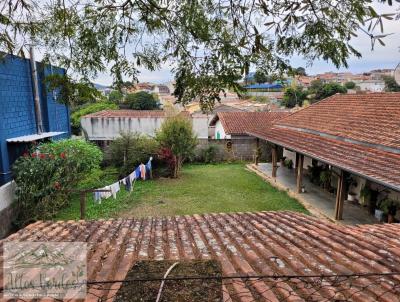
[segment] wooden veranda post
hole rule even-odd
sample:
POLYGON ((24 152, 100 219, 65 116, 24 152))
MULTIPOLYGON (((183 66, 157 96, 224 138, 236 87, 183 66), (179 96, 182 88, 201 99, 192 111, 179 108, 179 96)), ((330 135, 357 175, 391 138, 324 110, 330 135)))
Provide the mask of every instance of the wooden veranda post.
POLYGON ((338 178, 337 193, 336 197, 335 214, 335 220, 342 220, 345 195, 345 174, 343 170, 341 170, 339 175, 338 178))
POLYGON ((296 156, 295 169, 295 173, 297 176, 298 171, 299 161, 299 153, 296 152, 296 156))
POLYGON ((260 144, 260 139, 258 138, 256 138, 256 148, 255 161, 255 165, 258 165, 259 161, 260 144))
POLYGON ((80 194, 80 219, 83 220, 85 219, 86 205, 86 191, 81 191, 80 194))
POLYGON ((305 155, 301 154, 296 153, 296 158, 298 158, 297 173, 297 193, 301 193, 302 191, 303 170, 304 157, 304 156, 305 155))
POLYGON ((273 145, 272 150, 272 177, 275 178, 276 178, 277 172, 277 167, 278 169, 277 162, 277 146, 275 145, 273 145))

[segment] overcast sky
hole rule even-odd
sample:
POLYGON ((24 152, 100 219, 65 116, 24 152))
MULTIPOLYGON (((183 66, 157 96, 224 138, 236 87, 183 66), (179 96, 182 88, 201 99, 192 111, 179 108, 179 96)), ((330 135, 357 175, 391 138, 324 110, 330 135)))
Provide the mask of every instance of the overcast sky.
MULTIPOLYGON (((354 39, 353 46, 362 54, 362 58, 358 59, 353 57, 349 59, 349 69, 341 68, 340 71, 349 71, 355 73, 360 73, 374 69, 395 68, 400 62, 400 21, 388 21, 386 20, 384 24, 385 33, 394 33, 384 39, 386 46, 382 46, 377 42, 373 51, 371 48, 371 43, 369 37, 365 34, 361 33, 354 39)), ((170 71, 171 67, 165 64, 160 70, 152 72, 142 69, 138 79, 142 82, 166 83, 174 78, 170 71)), ((308 74, 312 74, 321 73, 329 71, 339 71, 332 64, 322 61, 315 61, 312 66, 306 66, 306 62, 301 58, 295 57, 290 59, 293 66, 304 66, 308 74)), ((374 7, 378 13, 392 13, 400 6, 396 4, 393 7, 383 4, 374 3, 374 7)), ((109 85, 112 83, 112 78, 106 74, 100 74, 95 82, 100 84, 109 85)))

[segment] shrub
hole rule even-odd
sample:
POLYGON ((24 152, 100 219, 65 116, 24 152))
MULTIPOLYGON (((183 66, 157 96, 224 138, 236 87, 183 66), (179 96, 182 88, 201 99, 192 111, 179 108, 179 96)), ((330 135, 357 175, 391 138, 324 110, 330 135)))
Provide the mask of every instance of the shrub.
POLYGON ((106 163, 117 167, 121 176, 125 176, 134 170, 134 168, 141 163, 146 163, 150 157, 156 154, 158 150, 158 145, 156 141, 148 136, 140 135, 136 133, 121 133, 121 136, 113 141, 106 150, 106 163))
POLYGON ((75 188, 80 179, 92 170, 98 168, 102 157, 101 151, 97 147, 82 140, 64 140, 45 144, 39 146, 37 150, 30 153, 26 153, 16 161, 13 166, 14 178, 17 185, 15 206, 17 211, 17 217, 15 222, 19 226, 23 226, 33 221, 41 219, 50 219, 56 214, 59 209, 67 204, 71 193, 71 189, 75 188))
POLYGON ((178 116, 171 117, 165 120, 161 126, 160 130, 156 134, 156 139, 162 148, 170 149, 174 157, 174 165, 172 174, 174 178, 178 177, 179 172, 184 161, 194 155, 194 150, 198 143, 197 138, 193 130, 191 121, 180 115, 176 115, 178 116))
POLYGON ((354 82, 350 81, 347 81, 349 82, 344 83, 345 88, 349 89, 353 89, 357 86, 356 85, 354 82))
POLYGON ((116 104, 107 102, 97 102, 99 103, 88 104, 82 107, 71 114, 71 122, 72 130, 74 134, 79 134, 80 132, 80 120, 82 116, 93 113, 108 109, 110 110, 114 110, 119 108, 116 104))
POLYGON ((158 109, 160 108, 160 104, 158 99, 154 94, 150 94, 146 92, 142 91, 132 94, 128 94, 125 101, 128 105, 130 109, 139 110, 153 110, 158 109))
POLYGON ((217 145, 210 145, 200 150, 200 159, 205 163, 213 163, 217 162, 217 158, 219 149, 219 146, 217 145))

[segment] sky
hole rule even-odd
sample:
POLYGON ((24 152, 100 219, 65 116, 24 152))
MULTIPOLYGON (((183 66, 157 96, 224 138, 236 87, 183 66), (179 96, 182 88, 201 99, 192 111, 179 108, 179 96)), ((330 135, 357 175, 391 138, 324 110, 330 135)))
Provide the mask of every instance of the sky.
MULTIPOLYGON (((306 68, 306 71, 309 75, 331 71, 335 72, 342 71, 346 71, 356 73, 360 73, 375 69, 394 69, 400 62, 400 20, 396 21, 385 20, 384 27, 385 34, 392 33, 384 39, 386 46, 381 46, 377 41, 374 50, 371 50, 371 43, 370 39, 366 34, 360 33, 354 40, 352 45, 362 54, 362 58, 351 57, 348 61, 350 67, 337 69, 333 64, 322 61, 315 61, 311 66, 307 66, 307 62, 300 57, 289 58, 291 65, 297 67, 302 66, 306 68)), ((159 70, 151 72, 143 69, 137 78, 141 82, 165 83, 174 79, 171 70, 171 66, 164 64, 159 70)), ((375 2, 373 6, 378 13, 392 13, 400 7, 394 0, 394 5, 391 7, 386 4, 380 4, 375 2)), ((107 74, 102 72, 94 82, 105 85, 111 85, 113 79, 107 74)))

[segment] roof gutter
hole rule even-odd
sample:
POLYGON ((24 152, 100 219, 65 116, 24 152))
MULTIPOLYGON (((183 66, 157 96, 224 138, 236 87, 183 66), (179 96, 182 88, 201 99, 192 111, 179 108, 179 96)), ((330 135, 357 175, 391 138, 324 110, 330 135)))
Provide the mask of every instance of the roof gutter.
POLYGON ((43 125, 41 109, 40 105, 39 90, 38 82, 37 69, 35 60, 34 55, 34 50, 32 46, 30 48, 30 59, 31 71, 31 75, 33 86, 34 101, 35 109, 36 122, 37 130, 37 134, 42 134, 44 129, 43 130, 43 125))
POLYGON ((359 176, 376 183, 389 188, 395 191, 400 192, 400 188, 399 187, 374 178, 349 169, 339 165, 331 163, 328 161, 317 156, 308 153, 303 151, 295 150, 297 149, 277 141, 271 140, 266 138, 261 135, 249 132, 247 132, 247 134, 270 142, 274 144, 279 145, 285 148, 290 149, 296 152, 317 160, 321 162, 325 163, 338 168, 345 171, 356 175, 359 176))

